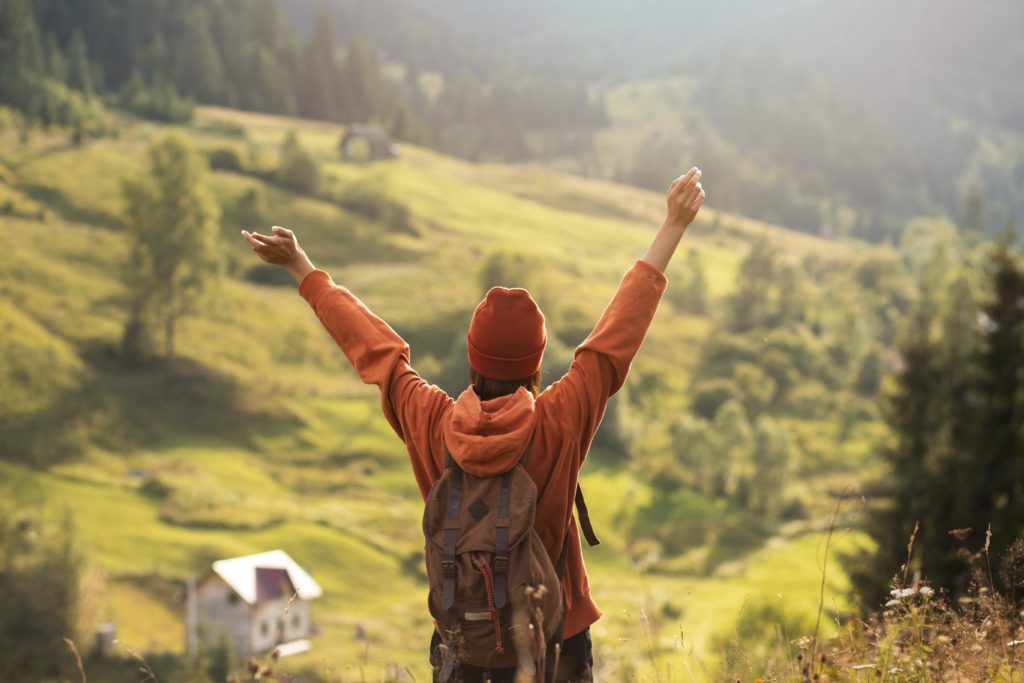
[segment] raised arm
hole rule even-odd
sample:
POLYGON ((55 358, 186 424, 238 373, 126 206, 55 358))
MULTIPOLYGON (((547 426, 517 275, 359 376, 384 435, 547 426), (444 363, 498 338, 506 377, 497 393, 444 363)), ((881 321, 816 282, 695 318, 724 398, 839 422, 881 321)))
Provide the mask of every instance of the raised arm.
POLYGON ((702 205, 704 196, 699 169, 693 168, 673 182, 668 190, 666 215, 647 252, 625 275, 593 331, 576 350, 573 361, 566 375, 544 392, 539 400, 560 404, 563 414, 574 415, 580 428, 581 458, 584 456, 604 414, 608 399, 621 388, 631 363, 641 345, 653 318, 666 284, 664 272, 680 240, 702 205))
MULTIPOLYGON (((394 429, 407 445, 409 436, 425 434, 451 400, 446 393, 423 380, 410 365, 409 347, 401 337, 345 287, 335 284, 325 271, 317 269, 300 246, 292 231, 275 226, 269 236, 242 231, 243 236, 263 261, 283 266, 299 284, 299 293, 310 304, 320 321, 365 383, 379 385, 384 413, 394 429)), ((418 480, 424 473, 417 468, 423 464, 413 461, 418 480)))
POLYGON ((666 216, 648 250, 643 260, 663 273, 667 267, 681 238, 703 204, 705 194, 700 181, 702 172, 694 166, 685 174, 680 176, 671 184, 667 194, 667 205, 666 216))

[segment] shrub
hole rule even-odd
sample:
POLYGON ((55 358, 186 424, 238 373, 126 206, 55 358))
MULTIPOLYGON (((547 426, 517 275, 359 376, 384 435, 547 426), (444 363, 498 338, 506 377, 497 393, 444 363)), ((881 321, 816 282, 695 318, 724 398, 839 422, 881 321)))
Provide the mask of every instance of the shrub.
POLYGON ((207 155, 211 169, 218 170, 225 170, 235 172, 243 172, 243 165, 240 156, 235 149, 226 147, 216 149, 207 153, 207 155))
POLYGON ((321 174, 319 166, 313 158, 303 150, 302 152, 282 161, 277 173, 277 180, 283 187, 298 193, 312 196, 318 194, 321 184, 321 174))
POLYGON ((389 232, 418 236, 419 232, 412 221, 411 214, 405 205, 389 197, 379 189, 366 182, 359 182, 347 186, 338 199, 338 205, 349 211, 385 226, 389 232))
POLYGON ((281 144, 279 165, 274 175, 274 180, 282 186, 297 193, 314 196, 320 192, 322 185, 322 177, 319 165, 309 152, 302 146, 295 130, 289 130, 281 144))
POLYGON ((234 122, 216 119, 207 119, 199 122, 195 125, 196 129, 225 137, 244 138, 248 135, 245 127, 234 122))
POLYGON ((193 115, 193 104, 190 99, 182 97, 170 83, 161 78, 148 85, 137 71, 119 93, 117 100, 122 107, 135 114, 149 119, 171 123, 182 123, 190 121, 193 115))
POLYGON ((0 616, 0 681, 19 681, 70 680, 73 669, 63 638, 74 634, 76 626, 76 607, 79 603, 81 562, 73 544, 74 533, 69 516, 63 525, 41 522, 45 517, 40 513, 26 511, 5 500, 0 501, 0 593, 3 597, 3 607, 0 616))
POLYGON ((268 286, 289 287, 294 285, 294 281, 291 275, 284 269, 276 265, 268 264, 258 264, 252 266, 245 271, 244 279, 255 284, 268 286))

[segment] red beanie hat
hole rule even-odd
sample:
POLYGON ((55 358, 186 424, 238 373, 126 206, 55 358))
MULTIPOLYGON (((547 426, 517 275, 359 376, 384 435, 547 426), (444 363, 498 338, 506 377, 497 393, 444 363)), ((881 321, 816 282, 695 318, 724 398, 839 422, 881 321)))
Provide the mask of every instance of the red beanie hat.
POLYGON ((529 377, 539 371, 546 342, 544 317, 536 303, 525 289, 515 288, 495 287, 490 289, 475 311, 469 328, 467 350, 470 365, 477 373, 492 379, 504 381, 516 380, 529 377))

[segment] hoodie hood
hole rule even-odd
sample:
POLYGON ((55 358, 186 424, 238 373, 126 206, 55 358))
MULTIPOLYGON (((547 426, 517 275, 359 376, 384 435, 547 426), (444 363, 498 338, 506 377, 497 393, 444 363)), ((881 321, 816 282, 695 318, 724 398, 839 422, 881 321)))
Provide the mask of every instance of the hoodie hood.
POLYGON ((452 408, 451 419, 444 432, 445 442, 453 458, 463 470, 474 476, 482 477, 493 476, 511 470, 521 459, 534 429, 536 416, 534 395, 525 388, 519 388, 515 393, 482 402, 470 385, 458 398, 452 408))

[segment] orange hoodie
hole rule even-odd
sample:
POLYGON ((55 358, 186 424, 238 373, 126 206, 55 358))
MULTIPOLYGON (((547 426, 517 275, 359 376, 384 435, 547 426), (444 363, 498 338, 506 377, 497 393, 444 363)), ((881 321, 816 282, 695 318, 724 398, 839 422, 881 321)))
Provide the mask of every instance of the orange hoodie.
POLYGON ((344 287, 335 284, 325 271, 317 269, 305 276, 298 289, 364 382, 379 385, 384 415, 407 447, 416 481, 424 499, 443 472, 445 442, 461 468, 477 476, 497 475, 515 466, 533 429, 537 431, 524 467, 539 488, 535 528, 553 562, 559 558, 567 530, 570 536, 564 582, 568 609, 563 630, 567 639, 594 623, 601 615, 590 594, 573 507, 578 474, 611 395, 623 385, 631 362, 642 343, 666 285, 665 275, 641 259, 627 272, 593 332, 576 350, 569 372, 535 398, 528 390, 482 402, 470 386, 456 399, 422 379, 411 367, 409 347, 400 336, 344 287))

